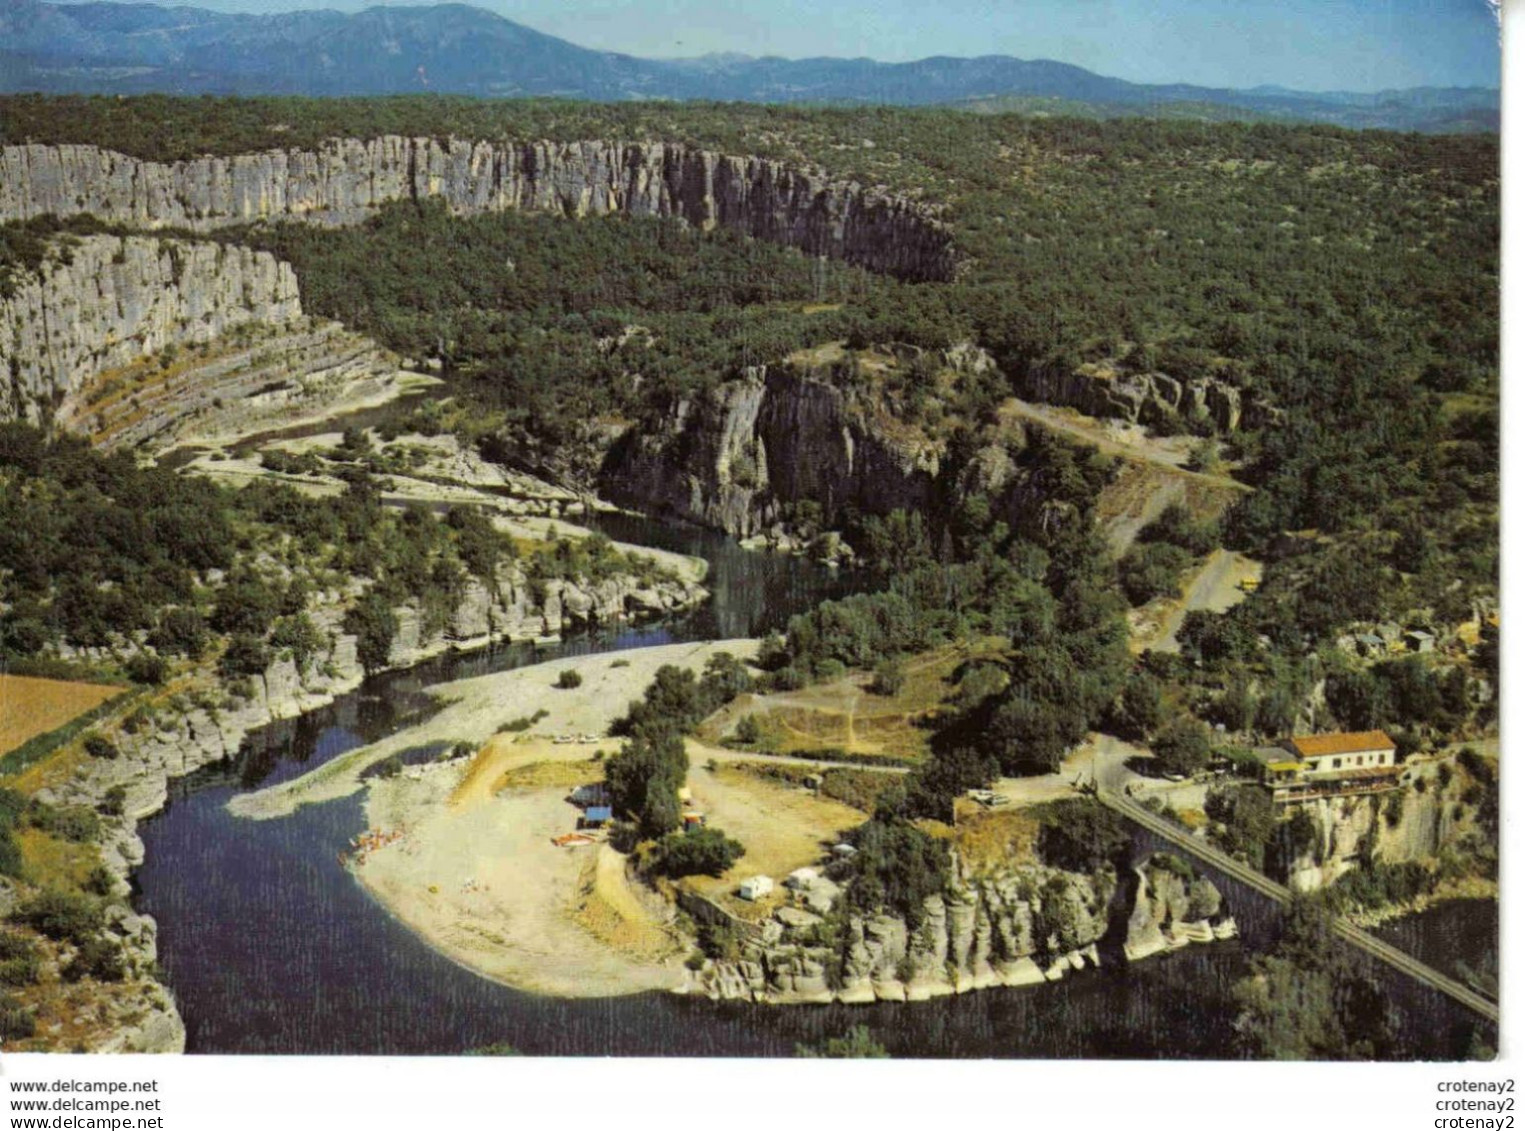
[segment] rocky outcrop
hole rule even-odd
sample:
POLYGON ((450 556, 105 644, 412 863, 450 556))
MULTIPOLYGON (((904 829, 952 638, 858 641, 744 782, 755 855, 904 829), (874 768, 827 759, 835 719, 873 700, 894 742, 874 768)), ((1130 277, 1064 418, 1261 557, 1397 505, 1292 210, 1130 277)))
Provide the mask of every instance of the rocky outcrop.
POLYGON ((632 428, 612 443, 599 474, 599 494, 632 508, 719 529, 755 544, 781 550, 810 549, 828 562, 847 558, 853 552, 826 530, 853 513, 882 516, 896 510, 932 515, 951 513, 960 499, 983 494, 994 516, 1017 530, 1079 518, 1068 504, 1055 504, 1051 487, 1023 461, 1024 438, 1012 432, 950 461, 945 428, 910 423, 896 409, 897 385, 908 368, 931 370, 954 380, 986 377, 996 364, 984 350, 964 344, 935 354, 912 347, 875 347, 870 362, 835 346, 823 351, 826 361, 797 356, 779 364, 749 368, 739 377, 696 394, 675 399, 656 422, 632 428), (810 522, 799 523, 807 503, 810 522))
POLYGON ((332 140, 313 151, 279 150, 161 164, 96 147, 25 145, 0 148, 0 221, 89 213, 109 221, 142 227, 184 227, 198 230, 268 219, 293 218, 333 224, 354 223, 390 201, 437 199, 459 214, 521 210, 580 216, 609 214, 678 217, 700 228, 732 228, 752 236, 910 279, 950 279, 954 266, 950 232, 924 207, 911 201, 757 157, 726 156, 677 144, 610 142, 499 142, 389 136, 365 140, 332 140))
POLYGON ((0 417, 37 421, 48 413, 68 412, 87 387, 101 375, 168 348, 206 343, 249 322, 282 327, 302 318, 297 281, 291 267, 267 253, 218 244, 136 237, 93 236, 73 241, 55 241, 38 273, 22 277, 12 296, 0 301, 0 374, 9 382, 0 403, 0 417))
MULTIPOLYGON (((793 892, 794 905, 778 908, 771 918, 752 928, 736 960, 710 961, 693 974, 685 992, 774 1003, 911 1001, 993 987, 1037 984, 1101 962, 1101 948, 1116 929, 1111 908, 1118 884, 1109 872, 1080 875, 1032 864, 980 876, 961 875, 956 854, 953 878, 945 892, 926 899, 916 925, 899 916, 806 908, 807 891, 793 892)), ((1174 916, 1192 901, 1169 885, 1141 884, 1123 945, 1129 959, 1168 948, 1165 942, 1151 948, 1152 936, 1171 931, 1170 946, 1234 936, 1232 921, 1221 916, 1221 899, 1212 884, 1201 881, 1193 911, 1212 901, 1213 910, 1194 923, 1174 916)))
POLYGON ((1222 916, 1222 895, 1210 881, 1195 876, 1191 867, 1178 857, 1156 855, 1134 869, 1137 884, 1123 944, 1124 957, 1132 961, 1199 942, 1208 942, 1237 936, 1237 928, 1232 917, 1222 916))
POLYGON ((601 475, 601 491, 616 502, 717 528, 742 538, 758 535, 779 524, 791 504, 808 501, 818 504, 828 524, 849 507, 878 515, 894 509, 925 510, 934 501, 940 449, 907 429, 887 427, 871 400, 831 382, 825 375, 784 364, 750 369, 742 377, 674 403, 657 428, 629 433, 611 452, 601 475))
POLYGON ((1335 798, 1303 802, 1296 806, 1310 816, 1315 833, 1313 844, 1292 861, 1286 883, 1295 891, 1314 891, 1361 867, 1364 859, 1390 864, 1411 862, 1432 863, 1451 850, 1464 859, 1492 853, 1491 838, 1479 827, 1477 806, 1468 799, 1470 781, 1451 758, 1415 760, 1406 765, 1397 791, 1361 797, 1335 798))
POLYGON ((1181 423, 1196 419, 1208 422, 1218 432, 1233 432, 1242 428, 1259 429, 1274 421, 1277 411, 1258 397, 1245 394, 1233 384, 1211 377, 1182 380, 1158 372, 1124 373, 1104 366, 1088 365, 1077 367, 1035 366, 1017 377, 1016 388, 1019 395, 1030 400, 1071 407, 1089 416, 1118 419, 1153 427, 1170 424, 1178 428, 1181 423))
POLYGON ((95 385, 87 396, 68 396, 55 417, 59 424, 90 435, 104 451, 126 446, 164 450, 189 431, 199 440, 212 436, 237 437, 268 428, 289 427, 306 419, 340 410, 341 406, 381 403, 399 396, 407 384, 421 379, 399 370, 396 360, 373 341, 335 323, 303 319, 277 327, 264 326, 180 355, 167 368, 151 357, 119 374, 120 388, 95 385))

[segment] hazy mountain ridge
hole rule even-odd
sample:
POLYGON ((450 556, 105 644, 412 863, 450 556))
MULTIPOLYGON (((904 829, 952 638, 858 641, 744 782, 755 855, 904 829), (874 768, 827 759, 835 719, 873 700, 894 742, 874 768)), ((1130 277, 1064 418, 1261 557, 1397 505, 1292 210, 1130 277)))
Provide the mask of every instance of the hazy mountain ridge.
POLYGON ((1058 100, 1053 112, 1109 116, 1135 114, 1317 121, 1336 125, 1433 131, 1498 130, 1500 93, 1494 89, 1429 87, 1368 93, 1312 93, 1265 86, 1249 90, 1130 83, 1053 60, 1023 60, 1008 56, 934 57, 903 63, 825 57, 793 60, 726 53, 662 61, 587 49, 464 4, 370 8, 360 12, 302 11, 260 16, 141 4, 93 3, 61 6, 32 0, 0 0, 0 91, 115 93, 372 95, 424 91, 487 96, 554 95, 613 101, 639 98, 908 105, 964 104, 989 111, 1012 99, 1010 108, 1031 110, 1030 99, 1058 100))

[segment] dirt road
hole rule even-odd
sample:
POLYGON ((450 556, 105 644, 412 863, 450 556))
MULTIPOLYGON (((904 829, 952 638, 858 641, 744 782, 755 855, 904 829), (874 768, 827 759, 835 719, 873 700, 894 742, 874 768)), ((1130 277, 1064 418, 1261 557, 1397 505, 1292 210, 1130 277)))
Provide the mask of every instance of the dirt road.
POLYGON ((1130 758, 1149 756, 1146 750, 1105 734, 1095 734, 1068 754, 1057 772, 1037 776, 999 779, 993 788, 995 792, 1007 796, 1013 806, 1036 805, 1075 796, 1077 783, 1089 784, 1094 780, 1099 786, 1120 792, 1130 783, 1148 781, 1129 770, 1126 764, 1130 758))
POLYGON ((1225 612, 1246 598, 1247 593, 1239 586, 1250 579, 1258 583, 1263 571, 1262 564, 1239 553, 1220 549, 1209 555, 1203 566, 1188 583, 1182 597, 1160 622, 1156 632, 1142 648, 1173 653, 1179 652, 1178 633, 1187 611, 1225 612))
POLYGON ((1189 445, 1176 439, 1151 437, 1121 424, 1094 420, 1072 410, 1010 398, 1000 408, 1002 419, 1030 421, 1094 447, 1105 453, 1133 461, 1143 461, 1179 474, 1185 479, 1247 493, 1252 488, 1231 478, 1188 470, 1184 466, 1189 454, 1189 445))

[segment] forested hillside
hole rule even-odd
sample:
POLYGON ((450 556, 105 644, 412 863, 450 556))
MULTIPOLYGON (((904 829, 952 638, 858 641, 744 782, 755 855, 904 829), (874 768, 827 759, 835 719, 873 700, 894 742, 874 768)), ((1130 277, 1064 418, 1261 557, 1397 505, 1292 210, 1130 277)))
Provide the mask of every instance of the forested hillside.
MULTIPOLYGON (((665 139, 724 153, 763 155, 925 201, 952 229, 960 266, 952 283, 904 283, 721 232, 699 233, 669 221, 449 215, 442 207, 396 203, 349 230, 280 223, 220 232, 216 237, 266 248, 295 265, 308 309, 364 329, 407 356, 438 358, 470 410, 432 416, 498 457, 537 460, 589 481, 613 434, 667 419, 692 396, 803 349, 835 343, 937 352, 968 342, 995 360, 994 378, 945 380, 931 358, 892 371, 900 424, 939 454, 948 485, 984 446, 1007 443, 1002 401, 1075 385, 1210 387, 1257 412, 1156 411, 1148 422, 1156 433, 1189 432, 1202 439, 1198 459, 1252 486, 1205 544, 1189 551, 1161 535, 1124 565, 1123 583, 1137 601, 1170 588, 1172 575, 1217 538, 1269 562, 1261 591, 1225 617, 1191 614, 1181 634, 1187 655, 1203 666, 1155 673, 1196 687, 1189 697, 1207 717, 1243 719, 1244 672, 1266 706, 1262 731, 1281 729, 1311 683, 1299 660, 1364 621, 1457 625, 1493 599, 1497 569, 1498 146, 1495 139, 1348 132, 1326 127, 1079 120, 883 109, 845 111, 721 105, 510 103, 418 98, 348 101, 11 98, 3 102, 3 141, 96 142, 159 161, 391 133, 488 139, 665 139)), ((870 399, 887 395, 886 379, 851 361, 823 376, 870 399)), ((957 523, 948 507, 927 516, 929 546, 947 559, 957 523)), ((12 256, 33 254, 18 233, 12 256)))

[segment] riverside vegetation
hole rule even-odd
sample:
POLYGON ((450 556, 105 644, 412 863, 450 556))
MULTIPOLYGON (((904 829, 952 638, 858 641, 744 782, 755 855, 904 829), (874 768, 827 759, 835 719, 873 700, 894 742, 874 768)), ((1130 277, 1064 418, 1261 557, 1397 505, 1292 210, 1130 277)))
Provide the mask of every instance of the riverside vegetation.
MULTIPOLYGON (((1296 729, 1388 727, 1407 755, 1489 732, 1496 704, 1498 150, 1494 137, 1424 137, 1310 127, 969 116, 907 110, 477 102, 421 98, 349 100, 0 99, 0 144, 102 143, 159 162, 393 134, 497 141, 651 139, 776 160, 918 203, 947 228, 957 266, 948 277, 912 282, 672 218, 461 215, 430 199, 389 203, 347 228, 274 220, 174 237, 257 247, 294 266, 307 310, 364 331, 404 356, 435 361, 451 385, 395 428, 457 435, 464 445, 587 491, 615 483, 630 502, 666 500, 655 479, 745 500, 747 527, 844 540, 874 592, 821 606, 762 647, 760 681, 781 690, 863 669, 891 689, 905 660, 954 640, 998 636, 1002 649, 960 670, 929 727, 931 753, 858 829, 851 899, 912 916, 947 880, 945 854, 926 831, 964 791, 1006 775, 1048 772, 1094 728, 1149 742, 1166 769, 1182 772, 1296 729), (1190 467, 1237 489, 1231 507, 1166 506, 1118 554, 1100 537, 1097 502, 1122 474, 1120 461, 1009 417, 1012 399, 1058 401, 1194 441, 1190 467), (723 451, 724 482, 694 476, 716 442, 691 423, 733 421, 749 389, 777 398, 802 421, 812 397, 847 406, 844 426, 900 461, 877 502, 769 469, 765 442, 723 451), (1223 544, 1267 563, 1260 587, 1227 613, 1187 613, 1179 653, 1130 654, 1126 609, 1178 595, 1185 570, 1223 544), (1350 637, 1387 620, 1453 637, 1468 622, 1476 635, 1432 655, 1357 657, 1350 637)), ((318 501, 266 483, 230 493, 12 425, 0 437, 12 483, 0 648, 23 665, 63 643, 95 671, 161 684, 194 656, 214 654, 229 691, 243 694, 276 652, 304 661, 322 651, 306 595, 334 587, 358 590, 344 615, 368 669, 386 662, 393 606, 408 599, 437 624, 472 577, 485 584, 517 554, 533 579, 637 567, 596 542, 545 555, 496 536, 470 513, 384 512, 360 450, 339 499, 318 501)), ((630 744, 608 764, 608 781, 658 870, 712 872, 734 855, 722 832, 681 850, 675 840, 685 732, 748 686, 744 668, 719 665, 701 679, 662 676, 627 721, 630 744)), ((1249 787, 1215 792, 1205 812, 1222 844, 1260 863, 1287 864, 1312 846, 1306 817, 1279 824, 1249 787)), ((13 288, 83 235, 129 231, 109 216, 0 225, 0 287, 13 288)), ((1451 867, 1486 874, 1496 860, 1491 767, 1482 759, 1462 774, 1479 831, 1451 867)), ((1371 1033, 1313 1046, 1269 1020, 1246 1045, 1256 1055, 1381 1055, 1371 1033)), ((1367 852, 1347 892, 1366 902, 1423 885, 1367 852)))

